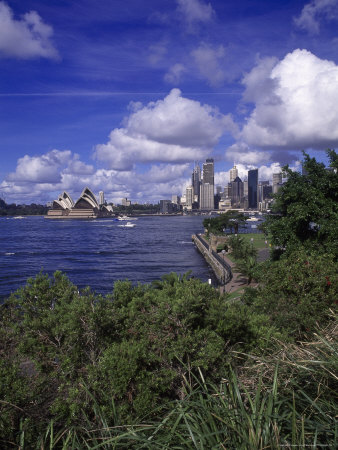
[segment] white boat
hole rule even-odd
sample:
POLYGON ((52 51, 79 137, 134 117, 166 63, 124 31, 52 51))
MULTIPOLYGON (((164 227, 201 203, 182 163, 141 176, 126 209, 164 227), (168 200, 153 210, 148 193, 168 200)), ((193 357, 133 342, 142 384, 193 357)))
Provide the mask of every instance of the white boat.
POLYGON ((124 216, 119 216, 117 219, 120 221, 124 221, 137 220, 137 218, 135 217, 130 217, 123 215, 124 216))
POLYGON ((125 223, 127 224, 117 225, 120 227, 125 227, 132 228, 136 226, 136 225, 130 222, 125 223))

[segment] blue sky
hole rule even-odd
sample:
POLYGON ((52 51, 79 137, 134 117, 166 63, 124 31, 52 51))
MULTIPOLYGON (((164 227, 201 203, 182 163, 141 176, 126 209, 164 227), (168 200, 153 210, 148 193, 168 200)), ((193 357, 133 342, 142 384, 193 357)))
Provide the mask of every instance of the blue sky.
POLYGON ((243 178, 248 168, 258 167, 260 179, 267 179, 285 163, 295 167, 303 149, 326 163, 325 149, 338 147, 338 0, 288 1, 222 0, 108 0, 101 2, 90 0, 67 1, 17 0, 0 1, 0 196, 8 202, 26 203, 52 200, 65 189, 76 199, 86 185, 96 193, 104 189, 107 200, 116 202, 126 196, 134 201, 155 201, 181 193, 189 181, 194 162, 214 157, 217 183, 223 185, 228 181, 228 172, 235 161, 243 178))

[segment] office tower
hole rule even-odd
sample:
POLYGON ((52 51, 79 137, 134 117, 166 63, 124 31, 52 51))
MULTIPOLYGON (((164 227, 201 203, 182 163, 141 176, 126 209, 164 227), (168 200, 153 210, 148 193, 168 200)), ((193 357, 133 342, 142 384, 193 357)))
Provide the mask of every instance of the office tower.
POLYGON ((194 201, 194 191, 193 186, 188 186, 186 189, 186 207, 188 210, 192 210, 192 206, 194 201))
POLYGON ((200 209, 203 210, 213 210, 214 208, 214 185, 209 183, 205 183, 203 182, 200 187, 200 209))
POLYGON ((214 160, 210 158, 205 160, 207 161, 203 164, 203 175, 202 182, 200 188, 200 209, 210 210, 214 209, 214 160))
POLYGON ((243 184, 244 186, 244 197, 246 197, 247 199, 248 195, 248 180, 244 180, 243 184))
POLYGON ((269 186, 269 181, 259 181, 258 186, 258 202, 262 202, 263 200, 263 187, 265 186, 269 186))
POLYGON ((99 205, 103 205, 105 203, 104 198, 104 193, 105 192, 101 191, 99 193, 99 205))
POLYGON ((233 207, 237 207, 237 208, 241 207, 242 201, 243 203, 244 192, 244 188, 243 183, 239 177, 238 176, 230 183, 231 185, 231 202, 233 207))
POLYGON ((231 169, 230 170, 230 183, 234 181, 238 176, 238 170, 235 165, 234 163, 234 167, 231 169))
POLYGON ((214 160, 211 158, 208 159, 207 158, 205 163, 203 163, 203 183, 209 183, 210 185, 214 185, 214 160))
POLYGON ((258 169, 248 170, 248 207, 251 209, 257 209, 258 203, 258 169))
POLYGON ((171 200, 173 204, 178 204, 176 205, 180 204, 180 196, 176 195, 172 195, 172 200, 171 200))
POLYGON ((194 196, 197 196, 197 202, 199 203, 200 190, 201 178, 201 169, 199 165, 200 164, 196 164, 193 170, 192 177, 192 184, 194 192, 194 196))
POLYGON ((282 185, 282 174, 281 172, 279 173, 274 173, 273 176, 273 183, 272 190, 273 194, 276 194, 282 185))

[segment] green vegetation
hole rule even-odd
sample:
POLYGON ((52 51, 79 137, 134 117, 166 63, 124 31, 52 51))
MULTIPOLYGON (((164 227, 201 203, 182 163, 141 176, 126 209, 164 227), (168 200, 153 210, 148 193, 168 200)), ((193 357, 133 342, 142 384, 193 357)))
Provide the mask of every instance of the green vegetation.
MULTIPOLYGON (((314 219, 320 227, 309 232, 308 222, 299 222, 299 192, 293 209, 288 203, 287 214, 282 213, 266 225, 275 243, 285 235, 283 230, 278 231, 277 223, 287 226, 303 223, 304 231, 297 227, 283 245, 278 258, 257 265, 255 258, 259 242, 253 243, 242 235, 231 235, 228 242, 242 272, 258 280, 258 288, 247 287, 242 294, 224 295, 196 279, 172 273, 149 285, 132 286, 128 281, 117 282, 111 295, 104 297, 95 294, 88 288, 81 292, 59 271, 51 278, 41 273, 9 298, 0 309, 0 448, 78 449, 82 448, 175 449, 263 449, 336 447, 338 429, 336 421, 338 382, 337 314, 338 282, 335 247, 328 244, 333 237, 325 220, 334 220, 336 208, 329 199, 325 219, 314 219)), ((293 181, 280 194, 278 204, 286 203, 293 181)), ((309 185, 301 180, 303 188, 309 189, 309 185)), ((330 174, 331 186, 337 183, 330 174)), ((315 168, 317 162, 306 159, 315 168)), ((316 201, 324 202, 319 193, 316 201)))
POLYGON ((203 221, 203 225, 207 232, 207 236, 211 233, 216 234, 223 234, 225 229, 230 229, 231 234, 233 232, 238 233, 239 227, 244 225, 247 219, 245 215, 236 211, 232 211, 230 210, 225 213, 219 215, 219 216, 212 218, 208 218, 203 221))
POLYGON ((29 205, 25 205, 7 204, 4 200, 0 199, 0 216, 6 216, 29 215, 43 215, 47 214, 48 208, 42 205, 38 205, 33 203, 29 205))
POLYGON ((333 150, 328 150, 332 170, 326 170, 323 164, 319 163, 313 158, 304 153, 304 159, 303 166, 307 174, 303 175, 291 170, 286 165, 283 169, 284 175, 289 178, 276 195, 273 211, 276 215, 269 216, 265 224, 265 230, 271 234, 272 244, 279 247, 281 251, 291 252, 301 247, 322 252, 331 252, 338 256, 338 178, 337 174, 338 162, 337 153, 333 150))
POLYGON ((158 204, 132 204, 129 206, 117 205, 113 205, 114 213, 118 213, 130 215, 143 214, 155 214, 159 213, 160 209, 160 205, 158 204))

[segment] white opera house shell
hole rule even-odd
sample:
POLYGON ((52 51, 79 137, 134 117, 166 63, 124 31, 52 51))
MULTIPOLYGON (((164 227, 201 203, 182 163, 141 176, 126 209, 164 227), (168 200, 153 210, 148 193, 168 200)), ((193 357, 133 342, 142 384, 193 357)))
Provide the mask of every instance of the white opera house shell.
POLYGON ((75 203, 67 192, 65 191, 57 198, 59 199, 53 201, 52 208, 50 209, 45 217, 47 218, 78 219, 93 219, 103 217, 108 217, 112 215, 112 206, 99 205, 95 196, 91 190, 88 187, 84 188, 80 197, 75 203))

